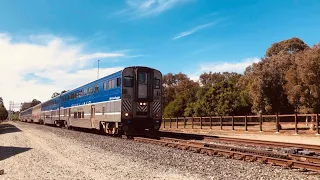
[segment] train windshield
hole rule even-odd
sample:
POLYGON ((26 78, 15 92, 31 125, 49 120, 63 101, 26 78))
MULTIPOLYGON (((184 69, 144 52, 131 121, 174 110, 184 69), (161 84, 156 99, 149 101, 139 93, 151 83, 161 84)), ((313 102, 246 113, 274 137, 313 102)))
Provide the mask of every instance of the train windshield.
POLYGON ((133 87, 133 77, 131 76, 125 76, 123 80, 123 83, 125 87, 133 87))
POLYGON ((141 84, 147 84, 147 74, 148 73, 140 72, 138 76, 138 83, 141 84))

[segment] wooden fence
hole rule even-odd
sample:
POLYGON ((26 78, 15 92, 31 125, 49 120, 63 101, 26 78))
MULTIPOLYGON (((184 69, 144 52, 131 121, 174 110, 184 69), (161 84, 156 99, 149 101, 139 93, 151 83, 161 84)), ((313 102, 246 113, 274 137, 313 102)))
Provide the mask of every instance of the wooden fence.
POLYGON ((180 129, 178 128, 187 129, 199 129, 226 130, 251 131, 270 132, 274 132, 279 133, 281 129, 281 131, 294 131, 294 134, 298 134, 300 131, 306 133, 305 129, 308 130, 308 133, 316 133, 316 135, 319 135, 319 114, 284 114, 280 115, 259 115, 237 116, 223 116, 201 117, 185 117, 167 118, 163 118, 162 127, 164 129, 173 128, 180 129), (309 125, 313 127, 310 131, 309 125), (306 124, 302 125, 304 121, 306 124))

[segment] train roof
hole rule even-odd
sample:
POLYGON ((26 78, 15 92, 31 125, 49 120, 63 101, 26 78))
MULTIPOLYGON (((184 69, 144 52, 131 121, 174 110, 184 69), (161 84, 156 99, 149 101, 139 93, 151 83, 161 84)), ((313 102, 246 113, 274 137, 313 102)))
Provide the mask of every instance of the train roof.
POLYGON ((98 82, 108 77, 111 77, 119 75, 123 70, 124 69, 120 70, 116 72, 110 74, 102 77, 98 79, 85 84, 78 87, 70 90, 62 94, 63 95, 65 95, 75 91, 91 84, 97 83, 98 82))

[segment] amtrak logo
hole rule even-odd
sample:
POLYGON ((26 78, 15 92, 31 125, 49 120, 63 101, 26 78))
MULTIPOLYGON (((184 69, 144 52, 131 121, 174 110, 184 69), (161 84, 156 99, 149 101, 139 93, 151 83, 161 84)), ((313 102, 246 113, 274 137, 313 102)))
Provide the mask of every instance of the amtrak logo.
POLYGON ((109 100, 116 100, 120 99, 120 96, 116 96, 114 97, 110 97, 109 100))

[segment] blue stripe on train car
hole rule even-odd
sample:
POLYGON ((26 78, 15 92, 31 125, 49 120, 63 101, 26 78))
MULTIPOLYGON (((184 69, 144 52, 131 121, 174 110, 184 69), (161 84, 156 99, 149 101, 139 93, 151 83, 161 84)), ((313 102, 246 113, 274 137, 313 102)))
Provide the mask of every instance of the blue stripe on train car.
POLYGON ((97 80, 89 83, 78 88, 72 90, 65 93, 61 96, 61 108, 69 108, 74 106, 78 106, 88 104, 96 103, 115 100, 120 100, 121 98, 121 89, 122 79, 121 81, 122 70, 104 77, 97 80), (107 83, 107 87, 109 87, 108 81, 110 80, 114 80, 114 88, 109 88, 105 89, 104 83, 107 83), (78 94, 76 97, 70 99, 69 100, 70 96, 81 92, 81 95, 78 94), (117 86, 117 78, 120 78, 120 82, 119 86, 117 86), (91 94, 88 92, 91 87, 93 92, 91 94), (97 87, 98 85, 98 92, 95 92, 95 87, 97 87), (85 91, 86 89, 87 93, 85 94, 84 90, 85 91))
POLYGON ((41 104, 41 111, 46 111, 55 110, 59 109, 59 105, 60 101, 59 97, 54 97, 56 98, 53 98, 41 104))

